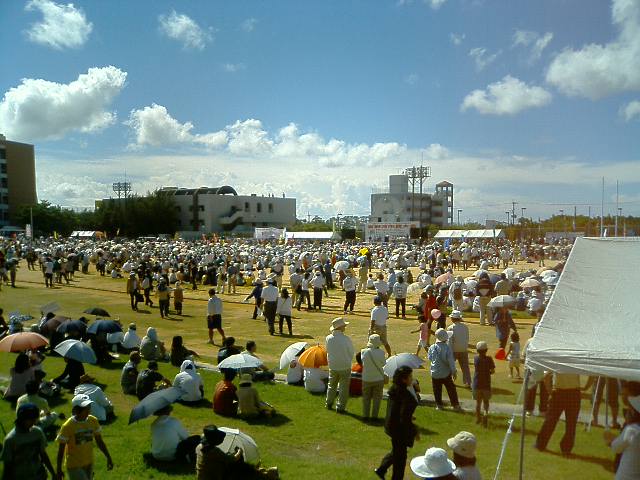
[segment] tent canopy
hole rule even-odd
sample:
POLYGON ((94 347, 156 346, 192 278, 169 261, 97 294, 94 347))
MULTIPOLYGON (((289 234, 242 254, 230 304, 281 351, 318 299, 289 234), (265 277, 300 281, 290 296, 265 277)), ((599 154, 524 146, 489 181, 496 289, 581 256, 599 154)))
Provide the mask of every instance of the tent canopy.
POLYGON ((442 239, 483 239, 504 238, 505 234, 502 229, 482 229, 480 230, 440 230, 435 236, 435 238, 442 239))
POLYGON ((640 322, 640 314, 637 309, 633 289, 637 280, 637 267, 640 263, 640 238, 577 238, 558 283, 527 351, 527 366, 533 369, 543 369, 563 373, 587 374, 640 381, 640 344, 637 333, 640 322))
POLYGON ((286 240, 322 240, 326 241, 335 240, 340 240, 340 235, 336 232, 296 232, 286 231, 285 234, 286 240))

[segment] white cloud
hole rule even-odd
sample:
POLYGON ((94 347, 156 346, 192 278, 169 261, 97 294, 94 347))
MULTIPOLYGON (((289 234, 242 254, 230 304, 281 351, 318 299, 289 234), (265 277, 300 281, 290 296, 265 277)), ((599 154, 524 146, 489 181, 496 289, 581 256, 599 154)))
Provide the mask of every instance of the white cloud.
POLYGON ((91 132, 102 129, 112 124, 116 118, 116 114, 107 110, 113 100, 124 87, 127 73, 113 66, 98 68, 90 68, 86 74, 79 75, 77 79, 67 84, 62 84, 40 79, 23 79, 21 84, 8 90, 0 103, 0 128, 8 137, 16 140, 31 141, 48 138, 53 139, 59 138, 72 131, 91 132))
POLYGON ((532 64, 541 58, 543 52, 552 40, 554 35, 550 32, 548 32, 541 36, 537 32, 521 30, 517 30, 514 34, 512 47, 521 47, 530 49, 527 61, 532 64))
POLYGON ((247 67, 242 63, 226 63, 222 65, 223 70, 230 73, 235 73, 239 71, 243 70, 247 67))
POLYGON ((500 51, 493 54, 491 54, 484 48, 477 47, 470 50, 468 55, 474 60, 476 67, 477 71, 481 71, 489 65, 494 62, 501 53, 500 51))
POLYGON ((418 74, 416 73, 412 73, 404 77, 403 81, 409 85, 413 85, 417 84, 420 78, 418 74))
POLYGON ((609 43, 603 45, 597 44, 588 44, 578 50, 566 49, 551 62, 546 75, 546 80, 565 94, 571 96, 581 96, 594 100, 620 92, 640 90, 640 2, 636 0, 613 0, 612 19, 614 25, 619 31, 617 37, 609 43))
POLYGON ((72 4, 58 4, 49 0, 30 0, 25 7, 27 11, 38 10, 42 13, 43 17, 42 21, 33 24, 26 33, 31 41, 57 49, 72 48, 78 48, 85 44, 93 28, 92 23, 88 21, 84 13, 72 4))
POLYGON ((457 46, 461 44, 465 39, 466 38, 466 34, 462 33, 463 34, 450 33, 449 36, 450 40, 452 44, 457 46))
POLYGON ((249 18, 245 20, 244 20, 241 25, 242 30, 249 33, 254 31, 258 21, 256 18, 249 18))
POLYGON ((445 0, 424 0, 424 2, 428 4, 432 9, 437 10, 447 1, 445 0))
POLYGON ((466 96, 461 107, 462 111, 472 108, 476 109, 480 114, 507 115, 513 115, 529 108, 541 107, 551 102, 552 97, 550 93, 541 87, 532 85, 530 86, 518 79, 507 75, 500 81, 488 85, 487 90, 475 90, 466 96))
POLYGON ((625 121, 629 122, 636 117, 640 117, 640 101, 634 100, 624 106, 620 110, 620 114, 624 117, 625 121))
POLYGON ((160 31, 170 38, 181 42, 184 49, 194 49, 203 50, 207 43, 212 41, 212 34, 200 27, 195 21, 185 14, 179 14, 174 10, 168 15, 159 15, 160 31))
POLYGON ((423 151, 427 158, 435 160, 440 160, 446 158, 450 155, 450 151, 445 147, 438 143, 433 143, 435 144, 431 144, 426 148, 423 151))

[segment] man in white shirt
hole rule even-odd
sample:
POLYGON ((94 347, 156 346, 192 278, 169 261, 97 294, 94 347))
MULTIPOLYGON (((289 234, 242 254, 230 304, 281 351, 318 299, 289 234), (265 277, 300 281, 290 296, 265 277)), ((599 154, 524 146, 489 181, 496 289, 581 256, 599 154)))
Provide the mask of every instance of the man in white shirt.
POLYGON ((194 364, 191 360, 184 360, 180 368, 180 372, 174 377, 173 386, 181 390, 182 394, 180 401, 187 404, 194 404, 200 402, 204 396, 204 388, 201 376, 196 372, 196 368, 194 364))
POLYGON ((296 305, 297 303, 299 288, 302 282, 302 275, 300 274, 300 270, 296 268, 291 274, 289 280, 290 285, 291 289, 291 297, 292 305, 296 305))
POLYGON ((353 310, 355 305, 356 297, 356 288, 358 284, 358 280, 354 276, 352 271, 348 270, 345 278, 343 281, 343 288, 345 292, 346 296, 344 307, 344 314, 350 313, 353 314, 353 310))
POLYGON ((45 279, 45 287, 49 287, 53 288, 53 274, 54 264, 50 257, 47 257, 45 263, 44 262, 45 272, 44 271, 45 279))
POLYGON ((264 308, 263 312, 268 324, 268 327, 270 335, 274 335, 274 326, 277 307, 277 302, 279 294, 278 288, 275 285, 275 279, 271 279, 267 281, 267 286, 263 288, 261 295, 264 303, 264 308))
POLYGON ((351 365, 354 354, 354 348, 351 339, 344 332, 347 324, 341 316, 332 320, 331 332, 326 338, 326 346, 329 371, 329 379, 326 400, 326 405, 327 409, 332 410, 334 401, 337 394, 338 398, 336 409, 337 413, 343 413, 346 409, 347 402, 349 397, 349 392, 351 365))
POLYGON ((453 323, 447 330, 452 333, 449 340, 449 344, 454 354, 454 358, 458 361, 463 375, 463 383, 470 388, 471 384, 471 378, 468 357, 469 331, 468 327, 463 321, 461 311, 456 309, 452 311, 450 317, 453 323))
POLYGON ((387 321, 389 316, 387 307, 383 306, 380 298, 376 296, 373 301, 375 305, 371 311, 371 321, 368 335, 378 334, 382 343, 383 344, 388 356, 391 356, 391 349, 387 339, 387 321))
POLYGON ((207 304, 207 322, 209 338, 209 344, 215 344, 213 340, 213 330, 216 328, 222 337, 222 343, 224 346, 225 334, 222 325, 222 313, 223 307, 222 302, 216 295, 216 290, 212 287, 208 292, 210 297, 207 304))
POLYGON ((388 300, 389 284, 385 281, 382 273, 378 273, 377 279, 374 283, 374 287, 376 291, 377 295, 381 300, 383 305, 388 308, 388 300))
POLYGON ((313 288, 313 308, 315 311, 316 307, 321 311, 322 309, 322 301, 323 289, 326 284, 325 279, 320 270, 316 270, 315 274, 311 281, 311 284, 313 288))
POLYGON ((200 440, 200 436, 190 436, 179 420, 170 416, 172 409, 171 405, 155 412, 156 418, 151 426, 152 443, 151 452, 154 459, 162 461, 190 461, 194 458, 195 448, 198 444, 200 440))

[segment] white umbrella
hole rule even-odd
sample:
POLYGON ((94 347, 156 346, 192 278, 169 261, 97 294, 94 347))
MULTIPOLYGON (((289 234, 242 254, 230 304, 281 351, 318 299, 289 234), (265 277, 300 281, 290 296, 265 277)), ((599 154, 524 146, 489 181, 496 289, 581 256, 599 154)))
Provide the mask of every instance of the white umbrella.
POLYGON ((344 260, 335 263, 334 268, 337 271, 341 271, 348 270, 350 267, 350 265, 348 261, 344 260))
POLYGON ((517 272, 516 269, 512 268, 513 267, 508 267, 502 272, 508 277, 506 278, 512 279, 514 278, 517 272))
POLYGON ((95 364, 97 361, 94 351, 85 343, 74 339, 70 339, 64 341, 57 345, 54 351, 66 358, 73 359, 83 363, 90 363, 95 364))
POLYGON ((281 355, 280 359, 280 363, 279 367, 281 370, 288 367, 292 360, 297 356, 308 346, 308 342, 296 342, 285 349, 281 355))
POLYGON ((218 364, 218 369, 235 369, 252 368, 256 368, 260 367, 264 363, 256 357, 245 352, 242 353, 233 355, 227 358, 218 364))
POLYGON ((511 306, 516 302, 515 298, 509 295, 500 295, 491 299, 491 300, 488 304, 489 307, 494 308, 507 307, 511 306))
POLYGON ((529 277, 524 280, 520 285, 521 287, 526 288, 540 287, 540 282, 534 279, 529 277))
POLYGON ((224 427, 219 427, 219 430, 224 432, 226 434, 224 440, 218 447, 222 451, 229 454, 234 454, 235 448, 239 448, 242 452, 245 463, 257 464, 260 459, 257 443, 250 436, 240 430, 224 427))
POLYGON ((412 295, 420 292, 424 288, 422 284, 418 282, 417 282, 410 284, 407 290, 407 294, 412 295))
POLYGON ((401 366, 408 366, 414 369, 419 368, 424 364, 424 360, 414 354, 408 353, 401 353, 392 356, 388 358, 383 368, 384 373, 389 377, 393 377, 394 372, 401 366))
POLYGON ((543 278, 543 282, 547 284, 549 286, 556 286, 559 280, 559 276, 547 276, 543 278))

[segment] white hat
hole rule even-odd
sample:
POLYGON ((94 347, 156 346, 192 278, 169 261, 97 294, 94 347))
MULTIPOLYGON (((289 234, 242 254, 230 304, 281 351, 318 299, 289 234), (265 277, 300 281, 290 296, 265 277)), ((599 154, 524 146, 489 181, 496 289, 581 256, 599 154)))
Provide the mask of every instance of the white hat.
POLYGON ((341 328, 342 328, 349 324, 349 322, 347 322, 341 317, 336 317, 332 322, 331 331, 341 328))
POLYGON ((635 396, 633 397, 629 396, 628 399, 629 404, 633 407, 633 409, 640 413, 640 396, 635 396))
POLYGON ((89 396, 85 394, 79 394, 75 396, 74 396, 72 400, 72 408, 77 407, 85 408, 86 407, 90 406, 93 402, 89 396))
POLYGON ((461 431, 452 438, 447 440, 447 445, 457 454, 466 458, 475 458, 476 450, 477 443, 475 435, 469 432, 461 431))
POLYGON ((455 470, 456 466, 450 459, 448 459, 446 451, 440 448, 431 447, 427 450, 424 456, 416 457, 411 460, 410 465, 412 471, 418 476, 424 478, 437 478, 451 474, 455 470))
POLYGON ((373 334, 369 336, 368 341, 367 347, 372 348, 378 348, 382 345, 382 341, 380 336, 377 334, 373 334))
POLYGON ((440 328, 436 330, 435 335, 437 340, 441 342, 445 342, 449 340, 449 336, 446 330, 442 328, 440 328))
POLYGON ((451 312, 450 317, 452 319, 462 319, 462 313, 458 310, 456 309, 451 312))
POLYGON ((476 345, 476 350, 481 351, 486 351, 488 350, 488 346, 486 342, 484 341, 478 341, 476 345))

